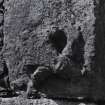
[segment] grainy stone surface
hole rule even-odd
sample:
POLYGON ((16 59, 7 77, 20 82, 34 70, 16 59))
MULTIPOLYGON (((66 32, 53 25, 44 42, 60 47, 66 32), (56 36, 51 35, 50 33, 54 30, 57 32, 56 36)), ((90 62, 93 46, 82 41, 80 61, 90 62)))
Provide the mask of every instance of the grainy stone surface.
MULTIPOLYGON (((104 72, 105 65, 104 63, 105 59, 104 54, 105 56, 104 49, 105 45, 104 36, 105 32, 104 31, 104 24, 105 18, 104 14, 105 2, 104 0, 96 0, 96 5, 93 0, 53 0, 55 1, 49 0, 0 0, 0 9, 3 10, 5 6, 5 15, 0 10, 0 50, 2 49, 3 55, 4 56, 0 56, 0 74, 3 70, 2 60, 5 58, 7 65, 9 69, 9 73, 10 81, 14 82, 13 81, 20 78, 20 73, 24 78, 24 74, 22 74, 22 68, 24 64, 43 64, 47 66, 52 66, 57 55, 57 51, 50 46, 47 42, 49 33, 54 32, 56 28, 62 29, 65 33, 69 42, 76 38, 78 35, 78 27, 81 27, 81 31, 85 42, 84 53, 85 66, 87 67, 88 74, 82 78, 77 76, 68 81, 67 80, 63 80, 56 78, 52 78, 48 79, 42 88, 41 91, 49 95, 55 96, 61 96, 65 97, 69 95, 70 96, 86 96, 98 98, 102 98, 105 97, 104 91, 105 85, 103 84, 105 80, 104 72), (94 58, 96 52, 96 60, 94 64, 94 58), (3 44, 3 37, 4 39, 4 47, 3 44), (3 1, 5 1, 3 8, 3 1), (4 36, 2 35, 4 30, 4 36)), ((70 105, 75 103, 70 103, 62 101, 58 102, 50 100, 45 99, 41 100, 30 100, 32 101, 27 100, 27 103, 24 99, 20 102, 20 98, 15 101, 11 99, 9 103, 7 100, 2 102, 1 105, 19 104, 25 104, 27 105, 33 103, 39 105, 45 104, 50 105, 48 104, 57 105, 70 105)), ((25 79, 26 80, 27 76, 25 79)))
MULTIPOLYGON (((51 0, 0 0, 0 75, 3 71, 3 63, 2 65, 3 60, 6 60, 7 65, 9 69, 9 75, 11 82, 17 82, 20 86, 24 81, 24 84, 27 80, 27 76, 22 73, 22 68, 24 64, 43 64, 47 66, 52 66, 57 55, 56 49, 54 49, 46 42, 48 38, 49 33, 55 31, 56 27, 63 30, 66 34, 67 38, 69 42, 76 38, 78 35, 78 27, 81 27, 81 31, 85 42, 85 48, 84 56, 85 62, 84 64, 87 68, 87 74, 82 77, 77 76, 68 81, 63 79, 53 78, 48 79, 44 85, 42 86, 41 91, 45 93, 50 96, 56 97, 58 96, 66 98, 69 94, 69 97, 88 96, 91 98, 91 96, 97 99, 104 99, 105 95, 105 84, 104 86, 105 78, 105 69, 104 71, 105 65, 105 37, 105 17, 104 13, 105 7, 105 0, 51 0), (3 14, 5 6, 5 15, 3 14), (3 2, 5 2, 3 8, 3 2), (20 74, 23 76, 20 78, 20 74), (96 6, 94 10, 94 5, 96 6), (94 56, 96 57, 94 60, 94 56), (4 44, 3 42, 4 39, 4 44)), ((96 105, 92 103, 78 103, 70 102, 62 100, 58 101, 59 100, 45 99, 38 99, 40 100, 34 99, 30 100, 22 98, 21 96, 13 98, 0 99, 0 105, 57 105, 96 105)), ((0 90, 4 90, 6 88, 0 87, 0 90)))
POLYGON ((6 99, 1 99, 1 101, 0 105, 96 105, 98 104, 91 103, 77 102, 70 102, 62 100, 61 101, 59 100, 45 99, 47 98, 41 99, 37 99, 35 100, 31 99, 17 98, 8 99, 10 98, 6 99))
MULTIPOLYGON (((67 37, 68 41, 71 41, 77 37, 79 32, 78 31, 78 27, 81 27, 82 34, 84 39, 85 43, 89 43, 88 42, 89 37, 94 36, 94 28, 93 26, 95 21, 94 12, 94 5, 93 0, 62 0, 53 0, 55 1, 49 0, 8 0, 10 1, 5 0, 4 7, 5 5, 6 12, 5 10, 4 21, 4 42, 3 53, 7 63, 9 69, 9 73, 10 81, 12 81, 18 79, 20 74, 22 70, 22 66, 25 64, 43 64, 47 66, 51 66, 54 64, 54 60, 57 56, 57 54, 56 50, 51 47, 52 46, 47 43, 49 33, 54 32, 57 27, 65 32, 67 37)), ((78 76, 69 81, 68 81, 57 79, 53 79, 49 81, 45 85, 47 84, 45 91, 47 90, 47 92, 52 94, 55 92, 59 95, 65 95, 70 94, 78 96, 79 95, 90 94, 89 92, 90 80, 87 79, 87 77, 83 78, 78 76), (55 81, 59 81, 57 83, 53 82, 55 81)), ((85 53, 89 51, 89 55, 91 51, 86 49, 85 53)), ((89 65, 90 67, 90 63, 88 63, 89 65)))
POLYGON ((5 37, 4 44, 5 42, 5 48, 4 46, 5 51, 4 54, 6 58, 9 63, 9 67, 14 73, 11 74, 16 75, 19 68, 20 65, 21 67, 22 62, 27 63, 35 64, 36 63, 48 65, 52 65, 54 57, 56 57, 56 51, 52 50, 50 45, 46 44, 45 41, 47 40, 48 34, 49 33, 55 30, 55 27, 58 27, 59 29, 63 29, 67 36, 69 41, 73 38, 77 36, 78 32, 77 28, 79 27, 77 26, 81 26, 83 33, 83 34, 85 41, 87 40, 89 36, 93 35, 93 29, 94 31, 93 25, 95 20, 93 11, 94 7, 93 2, 92 0, 87 0, 85 1, 81 0, 77 1, 73 0, 69 1, 60 0, 56 1, 44 0, 46 1, 40 0, 41 1, 35 0, 36 1, 24 0, 23 1, 17 0, 10 0, 5 3, 5 7, 7 10, 5 13, 4 31, 5 37))

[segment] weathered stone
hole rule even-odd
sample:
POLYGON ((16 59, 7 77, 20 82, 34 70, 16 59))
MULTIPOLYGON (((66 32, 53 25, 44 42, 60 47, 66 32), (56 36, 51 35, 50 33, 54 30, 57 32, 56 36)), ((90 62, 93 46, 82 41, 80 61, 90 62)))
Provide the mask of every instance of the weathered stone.
POLYGON ((55 55, 56 57, 56 52, 52 50, 50 46, 49 45, 45 43, 50 32, 54 31, 57 26, 59 29, 63 29, 66 34, 68 38, 70 41, 72 37, 76 37, 79 31, 75 29, 78 28, 78 25, 82 27, 83 33, 83 37, 88 37, 88 33, 84 33, 86 29, 86 31, 91 35, 93 30, 92 26, 94 22, 94 15, 92 11, 93 7, 94 9, 93 1, 89 0, 82 3, 81 4, 82 0, 76 2, 72 1, 70 4, 68 0, 67 2, 61 0, 57 1, 53 1, 47 0, 49 1, 44 1, 40 0, 40 1, 35 0, 30 2, 29 0, 19 1, 11 0, 5 3, 5 7, 7 8, 7 12, 5 14, 4 30, 5 36, 5 52, 4 54, 7 59, 12 67, 15 68, 11 65, 17 65, 22 59, 28 63, 38 63, 42 64, 45 63, 45 65, 50 63, 53 64, 53 60, 55 55), (72 27, 71 23, 74 19, 75 23, 72 27), (88 10, 83 9, 83 10, 80 9, 84 7, 84 8, 88 8, 88 10), (81 16, 81 14, 86 14, 85 16, 81 16), (73 5, 70 8, 69 5, 73 5), (55 54, 51 56, 51 54, 55 54), (87 28, 92 27, 89 29, 87 28), (78 15, 77 13, 78 10, 78 15))
MULTIPOLYGON (((81 27, 81 32, 83 36, 85 42, 86 44, 86 42, 90 36, 94 36, 94 28, 93 26, 95 21, 94 12, 94 4, 93 0, 65 0, 57 0, 53 1, 49 0, 11 0, 9 1, 5 1, 4 7, 5 5, 6 12, 5 10, 4 21, 4 45, 3 49, 4 53, 3 53, 9 68, 9 76, 11 81, 12 81, 19 78, 22 74, 22 69, 24 64, 29 64, 33 65, 36 64, 48 66, 52 67, 57 56, 57 52, 56 51, 51 45, 47 43, 49 34, 55 32, 57 28, 65 32, 67 39, 71 42, 78 37, 79 32, 77 27, 81 27)), ((74 96, 85 96, 86 94, 90 94, 89 92, 90 80, 88 80, 88 77, 81 77, 75 76, 75 77, 68 81, 60 79, 54 78, 48 79, 44 85, 42 91, 46 92, 49 95, 53 95, 57 96, 61 95, 65 96, 69 95, 74 96)), ((86 52, 90 53, 90 49, 89 52, 87 50, 86 52)), ((88 58, 84 59, 87 60, 88 58)))

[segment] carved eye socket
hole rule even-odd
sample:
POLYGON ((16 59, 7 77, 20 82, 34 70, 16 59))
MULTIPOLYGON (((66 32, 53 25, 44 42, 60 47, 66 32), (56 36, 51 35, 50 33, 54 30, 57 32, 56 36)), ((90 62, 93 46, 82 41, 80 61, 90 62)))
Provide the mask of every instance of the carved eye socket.
POLYGON ((48 41, 49 39, 49 41, 52 45, 57 51, 59 53, 61 53, 65 46, 66 46, 67 42, 67 38, 65 32, 62 30, 57 29, 54 33, 50 33, 49 36, 48 41))

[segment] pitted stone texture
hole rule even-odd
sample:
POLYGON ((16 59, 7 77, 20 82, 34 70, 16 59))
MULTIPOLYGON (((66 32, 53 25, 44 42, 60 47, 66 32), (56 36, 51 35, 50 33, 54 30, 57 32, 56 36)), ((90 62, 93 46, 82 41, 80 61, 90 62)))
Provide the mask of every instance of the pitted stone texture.
POLYGON ((58 100, 46 99, 47 98, 41 99, 25 99, 20 97, 18 98, 8 98, 6 99, 4 98, 0 100, 1 101, 1 105, 16 105, 14 104, 19 105, 97 105, 95 103, 91 103, 77 102, 71 102, 62 100, 58 100))
POLYGON ((17 71, 16 69, 20 63, 21 62, 25 61, 27 63, 31 63, 35 64, 35 63, 48 65, 52 65, 54 59, 57 55, 55 50, 51 48, 51 46, 45 43, 47 39, 49 34, 51 31, 55 31, 55 28, 58 27, 59 29, 63 29, 67 36, 69 41, 75 37, 77 36, 78 32, 77 30, 78 26, 81 26, 83 31, 83 35, 85 39, 89 36, 87 35, 93 35, 93 30, 94 28, 92 26, 94 22, 94 17, 93 10, 94 6, 92 0, 85 0, 87 1, 79 0, 80 1, 72 0, 71 2, 67 0, 68 1, 62 0, 58 0, 54 1, 48 0, 12 0, 5 2, 5 7, 7 10, 5 13, 4 32, 5 36, 4 41, 5 45, 4 50, 4 54, 8 62, 9 62, 10 69, 16 72, 17 71))
MULTIPOLYGON (((47 66, 51 66, 54 64, 54 60, 57 56, 57 54, 56 50, 51 47, 51 45, 46 42, 48 39, 48 35, 56 30, 56 28, 62 29, 66 34, 68 41, 70 41, 74 39, 78 36, 78 28, 80 25, 85 42, 87 41, 90 36, 94 35, 93 32, 94 28, 93 25, 95 20, 94 13, 94 7, 93 0, 53 0, 55 1, 49 0, 10 0, 5 2, 4 6, 7 11, 5 11, 4 22, 4 36, 5 34, 4 41, 4 45, 3 50, 4 52, 4 56, 7 62, 9 69, 9 76, 11 81, 15 80, 15 79, 19 78, 19 75, 22 70, 22 66, 25 64, 43 64, 47 66)), ((87 94, 89 90, 88 91, 89 82, 87 79, 76 77, 72 79, 72 82, 70 81, 57 80, 59 84, 57 84, 63 88, 64 89, 59 90, 56 83, 55 84, 56 79, 48 82, 53 84, 49 85, 52 86, 51 93, 54 88, 56 91, 55 87, 55 85, 58 90, 57 94, 62 94, 61 91, 65 94, 71 93, 73 91, 72 95, 73 94, 77 95, 77 93, 79 94, 83 91, 87 94), (66 85, 66 88, 62 87, 66 85)), ((48 90, 47 88, 48 86, 44 89, 48 90)))

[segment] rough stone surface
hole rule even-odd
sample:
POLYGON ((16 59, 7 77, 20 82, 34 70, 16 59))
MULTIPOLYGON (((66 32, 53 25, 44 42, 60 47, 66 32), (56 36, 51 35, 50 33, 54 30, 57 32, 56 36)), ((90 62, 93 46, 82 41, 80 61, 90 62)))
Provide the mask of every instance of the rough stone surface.
MULTIPOLYGON (((12 81, 18 79, 22 73, 22 68, 24 64, 39 64, 43 65, 50 66, 54 64, 54 60, 57 56, 57 52, 53 49, 46 42, 48 38, 49 33, 54 32, 57 27, 65 32, 68 39, 68 41, 72 41, 74 39, 78 36, 78 27, 81 27, 82 34, 85 42, 85 52, 84 56, 85 60, 85 63, 90 71, 94 71, 91 68, 91 61, 93 56, 94 58, 94 38, 95 36, 93 31, 94 31, 95 16, 94 15, 94 4, 93 0, 53 0, 55 1, 49 0, 5 0, 4 7, 5 5, 6 12, 5 10, 4 21, 4 39, 3 56, 4 56, 7 63, 9 69, 9 73, 10 81, 12 81)), ((51 95, 60 95, 67 96, 68 94, 72 96, 78 96, 91 95, 90 92, 91 82, 91 78, 87 77, 76 77, 71 80, 72 81, 67 81, 58 79, 54 79, 48 80, 44 87, 45 87, 44 93, 45 92, 46 92, 51 95), (57 85, 55 82, 53 81, 57 81, 57 85), (60 91, 58 90, 61 89, 60 91)))
POLYGON ((66 101, 62 100, 58 100, 46 99, 47 98, 41 99, 35 99, 37 100, 29 99, 31 100, 27 99, 25 99, 20 97, 18 98, 10 98, 12 99, 9 98, 5 99, 1 99, 0 102, 1 100, 1 104, 0 105, 96 105, 98 104, 91 103, 77 102, 69 102, 65 100, 66 101))
MULTIPOLYGON (((81 31, 85 42, 84 53, 84 66, 86 66, 87 74, 82 77, 77 76, 68 81, 56 78, 50 78, 42 87, 41 91, 48 95, 55 96, 61 96, 66 97, 69 95, 70 97, 87 96, 101 99, 105 97, 105 87, 104 83, 105 79, 105 69, 104 71, 105 65, 105 40, 105 22, 104 24, 105 18, 104 14, 105 6, 105 0, 57 0, 51 1, 53 0, 0 0, 0 57, 0 75, 3 71, 3 63, 2 65, 3 60, 6 60, 7 65, 9 69, 9 73, 10 81, 15 82, 20 85, 26 80, 27 82, 27 78, 22 73, 22 68, 24 64, 38 64, 42 65, 51 66, 54 64, 54 59, 56 58, 57 54, 56 50, 51 47, 47 42, 49 33, 54 32, 57 27, 65 32, 69 42, 75 39, 78 35, 78 27, 81 27, 81 31), (20 75, 22 75, 24 79, 20 84, 18 80, 22 81, 21 80, 20 75), (5 16, 4 13, 4 8, 5 6, 5 16), (4 5, 2 3, 5 1, 4 5), (4 39, 4 44, 3 42, 4 39), (95 55, 95 60, 94 58, 95 55)), ((57 102, 50 100, 32 100, 34 104, 40 105, 44 104, 61 105, 71 105, 71 103, 65 102, 57 102)), ((21 104, 24 99, 22 101, 18 100, 15 101, 11 99, 9 102, 3 101, 0 105, 15 104, 21 104)), ((29 100, 23 104, 30 104, 29 100)), ((4 89, 3 87, 0 87, 0 91, 4 89)))
MULTIPOLYGON (((66 34, 68 41, 71 41, 75 39, 78 35, 78 27, 81 27, 82 34, 85 42, 86 44, 88 41, 89 37, 94 36, 94 28, 93 26, 95 21, 94 12, 94 4, 93 0, 53 0, 55 1, 49 0, 5 0, 4 7, 5 5, 6 12, 5 10, 4 21, 4 41, 3 54, 6 60, 9 70, 9 72, 10 82, 19 78, 24 64, 38 64, 42 65, 51 66, 54 64, 54 60, 57 56, 57 54, 56 50, 52 48, 50 44, 47 43, 48 37, 50 33, 55 31, 56 29, 57 28, 62 29, 66 34)), ((71 94, 76 96, 81 95, 88 94, 89 92, 90 80, 87 79, 87 77, 83 78, 84 77, 76 77, 69 81, 61 80, 56 78, 49 81, 44 85, 48 85, 44 87, 49 87, 49 91, 45 88, 49 94, 51 93, 57 92, 56 94, 61 96, 63 91, 63 95, 71 94), (54 81, 58 81, 58 84, 54 83, 54 81)), ((90 55, 91 50, 87 50, 84 52, 89 52, 90 55)), ((90 62, 92 61, 90 60, 86 60, 90 62)), ((87 64, 90 66, 90 63, 87 64)), ((89 58, 84 57, 87 59, 89 58)))
MULTIPOLYGON (((27 0, 20 1, 14 0, 10 0, 5 3, 5 7, 7 10, 5 13, 4 32, 5 36, 4 41, 5 45, 4 50, 4 54, 6 58, 9 63, 9 67, 13 72, 17 72, 22 63, 22 62, 27 63, 35 64, 35 63, 39 64, 52 65, 53 63, 53 58, 57 56, 55 51, 51 48, 51 46, 45 43, 49 34, 51 31, 55 31, 55 27, 58 27, 59 29, 63 29, 67 36, 69 41, 78 35, 78 31, 77 29, 79 25, 82 28, 84 39, 87 40, 89 36, 93 35, 93 30, 94 30, 93 26, 94 22, 94 15, 93 10, 94 8, 93 1, 91 0, 82 1, 84 0, 75 1, 77 0, 66 1, 62 0, 54 1, 47 0, 43 1, 43 0, 38 1, 38 0, 33 1, 27 0)), ((17 73, 12 73, 13 75, 17 75, 17 73)))

